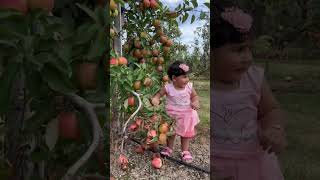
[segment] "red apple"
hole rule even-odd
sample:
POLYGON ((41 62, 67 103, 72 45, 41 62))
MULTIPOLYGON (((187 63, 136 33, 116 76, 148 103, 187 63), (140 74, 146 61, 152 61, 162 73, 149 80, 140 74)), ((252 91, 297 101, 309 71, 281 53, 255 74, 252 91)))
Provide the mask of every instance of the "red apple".
POLYGON ((110 61, 110 65, 112 65, 117 66, 118 64, 118 60, 115 58, 111 58, 110 61))
POLYGON ((143 0, 143 5, 145 8, 149 8, 151 4, 149 0, 143 0))
POLYGON ((1 0, 0 3, 0 9, 14 9, 19 11, 25 14, 27 13, 28 8, 27 4, 27 0, 1 0))
POLYGON ((158 9, 159 7, 159 5, 156 0, 150 0, 150 7, 153 9, 158 9))
POLYGON ((157 134, 156 130, 150 130, 148 133, 148 137, 149 137, 153 138, 157 136, 157 134))
POLYGON ((28 5, 29 9, 43 9, 49 11, 47 12, 51 12, 54 6, 54 0, 28 0, 28 5))
POLYGON ((80 134, 79 129, 79 122, 76 116, 75 112, 71 112, 71 111, 69 112, 61 112, 58 116, 59 134, 60 137, 67 139, 73 139, 73 140, 78 138, 80 134))
POLYGON ((135 104, 135 100, 133 96, 132 96, 128 98, 128 105, 130 106, 134 106, 135 104))
POLYGON ((124 57, 119 57, 118 61, 119 65, 127 65, 128 63, 127 59, 124 57))
POLYGON ((129 127, 129 131, 136 131, 138 127, 137 124, 131 124, 129 127))
POLYGON ((152 161, 151 164, 152 162, 152 167, 156 169, 160 169, 162 166, 162 162, 161 158, 157 157, 155 159, 154 157, 152 161))

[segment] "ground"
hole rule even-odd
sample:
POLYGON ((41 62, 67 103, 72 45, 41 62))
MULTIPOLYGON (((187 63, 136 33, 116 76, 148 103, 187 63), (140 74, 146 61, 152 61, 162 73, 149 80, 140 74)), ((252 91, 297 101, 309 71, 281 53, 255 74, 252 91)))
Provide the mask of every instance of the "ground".
MULTIPOLYGON (((111 164, 116 165, 111 167, 111 174, 120 180, 131 180, 137 179, 141 180, 145 179, 152 180, 163 180, 178 179, 191 180, 198 179, 209 180, 209 176, 208 174, 191 169, 183 165, 180 165, 167 159, 162 158, 163 162, 163 165, 161 169, 157 170, 151 167, 151 158, 153 153, 149 151, 149 152, 146 151, 143 155, 135 153, 134 149, 137 144, 129 140, 126 149, 126 153, 128 156, 130 162, 130 166, 128 171, 123 171, 117 166, 114 158, 111 159, 111 164)), ((195 139, 191 142, 190 146, 190 150, 192 153, 195 161, 191 164, 201 168, 209 170, 209 136, 208 129, 205 131, 201 131, 195 139)), ((174 158, 180 160, 179 151, 180 153, 180 138, 176 138, 175 147, 173 155, 174 158)))

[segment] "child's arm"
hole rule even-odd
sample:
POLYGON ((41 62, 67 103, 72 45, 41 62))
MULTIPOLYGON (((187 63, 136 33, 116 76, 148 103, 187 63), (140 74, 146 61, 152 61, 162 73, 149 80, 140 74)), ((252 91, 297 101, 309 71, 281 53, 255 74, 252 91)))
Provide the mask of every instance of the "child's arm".
POLYGON ((261 100, 259 105, 258 118, 260 120, 261 124, 262 131, 261 134, 261 141, 262 145, 265 149, 271 147, 271 151, 273 151, 277 153, 281 152, 285 147, 287 144, 285 136, 284 125, 285 127, 285 122, 284 112, 282 111, 278 102, 273 95, 273 94, 267 82, 264 80, 261 92, 261 100))
POLYGON ((152 105, 156 106, 160 104, 160 98, 166 94, 166 90, 165 87, 163 87, 159 90, 160 91, 156 93, 155 96, 152 97, 151 100, 152 105))
POLYGON ((195 90, 193 89, 192 88, 191 99, 191 104, 192 108, 196 110, 200 109, 199 98, 195 90))

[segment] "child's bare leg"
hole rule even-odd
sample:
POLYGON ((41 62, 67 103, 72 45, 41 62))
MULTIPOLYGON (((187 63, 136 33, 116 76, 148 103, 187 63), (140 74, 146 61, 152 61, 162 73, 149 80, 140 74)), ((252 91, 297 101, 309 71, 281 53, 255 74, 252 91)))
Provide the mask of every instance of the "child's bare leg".
POLYGON ((192 138, 182 137, 181 138, 181 150, 184 151, 189 151, 189 143, 192 138))
POLYGON ((173 136, 169 136, 167 140, 167 146, 171 149, 173 149, 175 137, 175 135, 171 135, 173 136))

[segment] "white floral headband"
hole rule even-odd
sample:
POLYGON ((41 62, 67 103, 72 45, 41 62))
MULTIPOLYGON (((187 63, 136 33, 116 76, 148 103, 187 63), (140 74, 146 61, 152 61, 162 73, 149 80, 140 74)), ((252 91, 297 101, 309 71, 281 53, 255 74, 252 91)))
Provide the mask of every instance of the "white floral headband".
POLYGON ((185 64, 180 64, 179 67, 180 68, 185 72, 188 72, 189 70, 189 66, 185 64))

